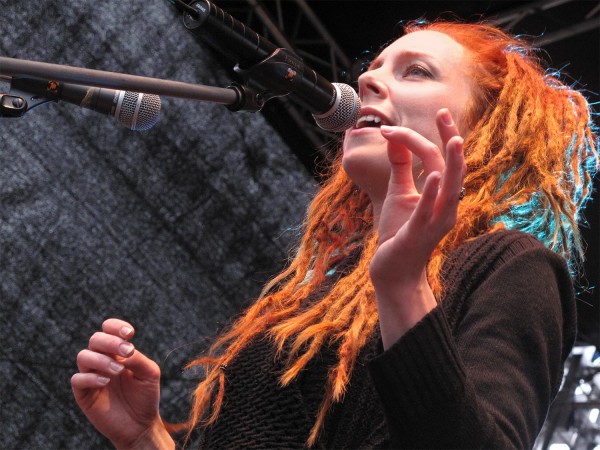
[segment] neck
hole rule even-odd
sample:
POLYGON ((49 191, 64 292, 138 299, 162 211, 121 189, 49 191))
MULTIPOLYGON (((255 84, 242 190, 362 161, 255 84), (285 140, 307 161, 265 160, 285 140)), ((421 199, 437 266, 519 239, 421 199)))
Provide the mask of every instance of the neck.
MULTIPOLYGON (((371 192, 367 191, 367 195, 368 195, 372 205, 373 211, 373 223, 374 229, 378 229, 382 210, 385 199, 387 195, 387 189, 386 192, 381 193, 375 192, 371 192)), ((419 196, 421 194, 424 186, 426 177, 425 177, 422 172, 417 176, 415 176, 414 181, 416 192, 419 196)))
POLYGON ((374 198, 370 197, 372 205, 373 215, 373 229, 376 230, 378 229, 383 203, 383 199, 374 198))

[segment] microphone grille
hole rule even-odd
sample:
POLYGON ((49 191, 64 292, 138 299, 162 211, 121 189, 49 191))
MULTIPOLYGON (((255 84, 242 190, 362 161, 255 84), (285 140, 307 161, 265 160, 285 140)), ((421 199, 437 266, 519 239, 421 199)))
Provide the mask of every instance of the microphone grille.
POLYGON ((161 105, 161 101, 159 95, 137 93, 135 92, 126 91, 124 95, 119 113, 117 118, 119 122, 134 131, 145 131, 150 129, 158 122, 161 105))
POLYGON ((323 114, 313 116, 318 126, 323 129, 328 131, 339 132, 344 131, 354 125, 358 119, 360 114, 360 100, 355 90, 349 85, 341 83, 332 83, 337 93, 335 104, 329 111, 323 114))

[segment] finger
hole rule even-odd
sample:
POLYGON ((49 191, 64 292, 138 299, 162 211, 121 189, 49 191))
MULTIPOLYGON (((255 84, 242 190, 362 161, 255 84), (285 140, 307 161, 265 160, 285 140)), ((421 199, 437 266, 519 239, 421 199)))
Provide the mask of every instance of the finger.
POLYGON ((448 144, 447 169, 444 174, 440 183, 439 195, 438 195, 432 218, 432 223, 437 223, 440 231, 444 233, 448 232, 456 223, 461 192, 465 172, 464 168, 463 141, 461 137, 453 137, 448 144))
POLYGON ((457 205, 460 198, 460 193, 463 185, 463 181, 466 170, 464 161, 463 144, 463 140, 460 136, 455 136, 448 142, 447 149, 447 165, 440 186, 440 201, 449 205, 457 205))
POLYGON ((91 389, 95 389, 100 388, 106 386, 110 382, 110 378, 105 376, 93 373, 75 373, 71 378, 71 384, 73 389, 75 393, 76 399, 80 398, 78 391, 82 390, 91 389))
POLYGON ((102 327, 102 331, 105 333, 110 334, 121 337, 125 339, 131 339, 134 335, 135 331, 132 325, 127 322, 120 319, 113 318, 109 318, 103 322, 102 327))
POLYGON ((388 195, 401 195, 412 194, 416 192, 414 181, 413 172, 412 153, 405 146, 392 142, 388 142, 388 157, 390 164, 390 178, 388 188, 388 195))
POLYGON ((381 126, 381 133, 388 141, 393 142, 398 145, 402 145, 407 148, 422 161, 424 170, 427 175, 435 171, 443 172, 445 166, 445 162, 440 150, 434 143, 430 141, 414 130, 404 127, 381 126))
POLYGON ((89 350, 83 349, 77 356, 77 365, 79 369, 79 372, 84 373, 92 372, 110 376, 119 374, 123 371, 124 365, 118 362, 109 356, 89 350))
POLYGON ((133 353, 135 348, 133 344, 120 337, 102 332, 95 332, 90 338, 88 348, 93 351, 110 355, 118 355, 125 358, 130 357, 133 353))
POLYGON ((439 172, 433 172, 427 176, 420 199, 416 206, 410 221, 408 223, 408 227, 407 232, 410 234, 414 233, 415 236, 420 234, 430 226, 439 190, 441 175, 439 172))
POLYGON ((460 136, 458 128, 454 121, 450 112, 447 108, 443 108, 438 111, 436 118, 436 122, 440 135, 442 141, 444 157, 447 152, 447 145, 450 140, 455 136, 460 136))
POLYGON ((139 379, 150 380, 160 380, 160 368, 157 363, 139 351, 135 351, 132 356, 121 361, 126 368, 134 373, 135 377, 139 379))
POLYGON ((89 348, 91 351, 111 356, 115 355, 116 360, 130 370, 134 372, 136 377, 141 378, 145 378, 156 379, 160 378, 160 369, 156 363, 140 352, 135 350, 134 345, 126 340, 134 335, 134 328, 127 322, 117 319, 108 319, 103 324, 103 332, 95 332, 90 339, 89 348))
MULTIPOLYGON (((99 336, 91 346, 93 349, 87 350, 83 350, 78 354, 77 363, 80 372, 85 373, 96 372, 101 375, 108 376, 115 376, 121 374, 124 368, 133 372, 136 378, 156 380, 160 379, 160 367, 152 360, 139 351, 133 351, 128 355, 114 353, 115 344, 120 349, 119 343, 110 342, 106 342, 109 335, 104 334, 104 336, 99 336), (98 351, 99 347, 105 350, 100 353, 98 351), (114 354, 114 357, 108 356, 108 354, 114 354)), ((131 345, 125 341, 120 342, 131 345)), ((111 339, 118 339, 115 336, 111 339)))

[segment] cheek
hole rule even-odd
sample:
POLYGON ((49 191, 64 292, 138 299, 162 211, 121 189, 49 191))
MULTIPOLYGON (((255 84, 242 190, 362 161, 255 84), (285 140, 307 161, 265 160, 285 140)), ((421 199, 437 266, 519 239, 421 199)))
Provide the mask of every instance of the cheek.
POLYGON ((437 145, 439 141, 439 132, 437 128, 436 121, 437 112, 442 108, 449 107, 448 102, 444 101, 445 96, 440 92, 436 90, 418 93, 416 92, 411 95, 407 95, 400 101, 396 103, 396 110, 399 112, 401 125, 411 129, 415 131, 427 139, 433 142, 437 145))
POLYGON ((440 109, 447 108, 450 110, 453 119, 460 127, 463 123, 463 117, 470 97, 463 93, 461 87, 456 87, 456 92, 448 88, 440 89, 434 89, 424 92, 414 93, 414 95, 405 97, 398 107, 401 115, 402 125, 412 129, 428 140, 435 144, 445 157, 445 151, 438 127, 436 121, 437 114, 440 109))
POLYGON ((439 130, 436 123, 436 118, 437 112, 441 108, 434 108, 421 116, 414 117, 410 124, 406 126, 411 129, 435 145, 443 152, 443 145, 439 130))

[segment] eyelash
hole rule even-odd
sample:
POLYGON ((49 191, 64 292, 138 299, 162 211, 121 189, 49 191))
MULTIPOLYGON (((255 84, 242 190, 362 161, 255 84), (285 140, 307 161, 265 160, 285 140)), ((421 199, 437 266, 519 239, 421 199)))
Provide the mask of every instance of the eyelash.
POLYGON ((412 64, 408 66, 404 72, 405 76, 410 75, 416 68, 418 72, 420 73, 418 74, 429 78, 433 77, 432 76, 431 72, 422 66, 418 64, 412 64))

